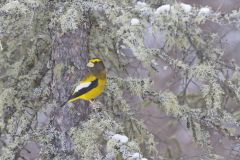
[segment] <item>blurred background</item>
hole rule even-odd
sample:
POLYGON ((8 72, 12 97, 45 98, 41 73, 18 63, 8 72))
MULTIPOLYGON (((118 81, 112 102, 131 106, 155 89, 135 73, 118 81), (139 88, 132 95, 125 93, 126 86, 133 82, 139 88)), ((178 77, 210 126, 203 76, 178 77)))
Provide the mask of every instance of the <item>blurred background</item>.
MULTIPOLYGON (((132 106, 139 106, 140 109, 133 108, 136 112, 139 119, 143 119, 144 123, 153 135, 158 143, 157 147, 161 154, 165 155, 169 157, 173 156, 173 159, 181 159, 188 160, 201 159, 206 153, 203 148, 195 143, 192 135, 188 129, 187 130, 186 122, 179 121, 173 117, 168 116, 157 109, 157 106, 153 105, 146 107, 140 104, 136 104, 132 106), (169 153, 168 150, 170 149, 176 153, 169 153), (171 154, 173 155, 166 155, 171 154)), ((222 37, 222 41, 224 45, 224 60, 228 62, 234 60, 239 66, 240 62, 240 33, 239 28, 236 28, 230 25, 222 26, 212 23, 207 22, 202 26, 203 30, 209 31, 215 33, 216 33, 222 37)), ((236 160, 240 159, 240 149, 239 151, 240 144, 238 140, 232 140, 220 134, 215 131, 210 131, 211 135, 211 142, 215 153, 223 157, 217 157, 215 158, 230 160, 236 160)), ((172 72, 164 62, 160 62, 161 66, 155 76, 153 77, 154 81, 154 87, 158 88, 162 91, 168 89, 176 93, 177 93, 182 82, 178 80, 176 74, 172 72)), ((239 10, 240 6, 240 0, 180 0, 178 1, 197 7, 203 7, 208 6, 215 11, 220 11, 223 13, 227 14, 235 10, 239 10)), ((147 46, 153 47, 157 47, 161 46, 161 35, 159 35, 154 37, 150 36, 146 36, 145 42, 147 46)), ((228 106, 231 112, 239 111, 239 107, 234 103, 229 102, 228 106)), ((196 88, 194 86, 190 86, 188 92, 196 92, 196 88)))

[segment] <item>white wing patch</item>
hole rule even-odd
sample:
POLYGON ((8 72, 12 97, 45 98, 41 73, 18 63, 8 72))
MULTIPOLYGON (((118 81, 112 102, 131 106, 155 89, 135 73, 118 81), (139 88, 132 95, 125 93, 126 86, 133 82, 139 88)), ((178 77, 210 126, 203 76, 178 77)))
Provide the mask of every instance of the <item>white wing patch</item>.
POLYGON ((75 93, 82 89, 82 88, 86 88, 91 85, 91 82, 84 82, 86 83, 82 83, 77 86, 76 87, 74 91, 74 93, 75 93))

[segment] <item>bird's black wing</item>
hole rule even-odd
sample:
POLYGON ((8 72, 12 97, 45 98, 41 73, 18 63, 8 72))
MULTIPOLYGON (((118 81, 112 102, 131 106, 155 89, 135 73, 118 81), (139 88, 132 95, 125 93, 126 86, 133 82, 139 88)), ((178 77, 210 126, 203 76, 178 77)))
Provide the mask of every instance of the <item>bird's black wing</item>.
POLYGON ((98 86, 98 79, 96 79, 90 82, 92 83, 88 86, 83 88, 82 88, 79 90, 75 92, 70 96, 68 100, 78 97, 90 91, 98 86))

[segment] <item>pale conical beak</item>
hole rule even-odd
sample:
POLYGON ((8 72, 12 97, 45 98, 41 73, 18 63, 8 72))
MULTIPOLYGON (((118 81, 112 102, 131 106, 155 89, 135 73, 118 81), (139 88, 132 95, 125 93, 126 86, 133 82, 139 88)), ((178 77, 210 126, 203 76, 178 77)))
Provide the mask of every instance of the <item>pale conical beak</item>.
POLYGON ((87 67, 91 67, 90 68, 94 67, 94 63, 90 62, 88 62, 87 65, 87 67))

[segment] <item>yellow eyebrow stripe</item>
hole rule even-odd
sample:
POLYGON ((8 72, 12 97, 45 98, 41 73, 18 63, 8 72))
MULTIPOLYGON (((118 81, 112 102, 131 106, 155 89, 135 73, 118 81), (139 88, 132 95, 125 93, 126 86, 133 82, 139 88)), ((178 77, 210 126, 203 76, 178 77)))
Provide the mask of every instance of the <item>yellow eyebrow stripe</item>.
POLYGON ((88 61, 94 63, 102 61, 101 59, 97 58, 93 59, 91 59, 88 61))

